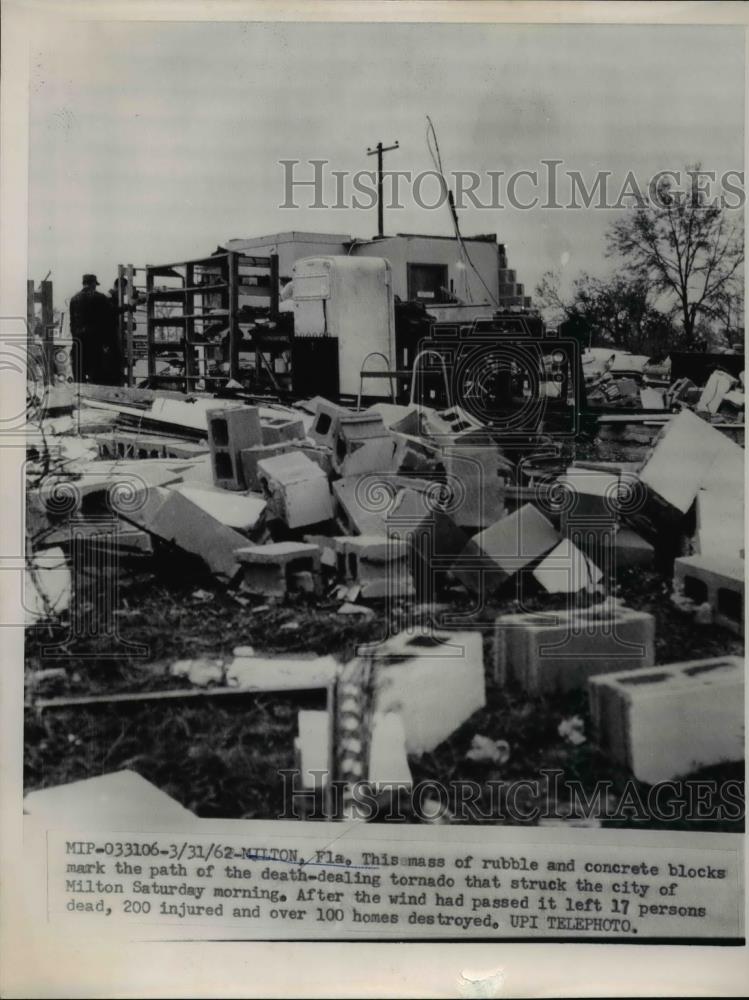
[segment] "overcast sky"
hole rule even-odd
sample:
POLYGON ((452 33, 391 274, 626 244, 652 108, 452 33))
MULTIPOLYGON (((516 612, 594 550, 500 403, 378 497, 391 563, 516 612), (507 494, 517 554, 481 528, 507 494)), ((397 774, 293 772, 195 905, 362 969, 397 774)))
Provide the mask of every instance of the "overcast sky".
MULTIPOLYGON (((65 26, 51 22, 47 34, 32 41, 30 157, 30 275, 38 281, 51 269, 57 306, 78 289, 81 272, 93 270, 108 289, 120 263, 157 263, 207 254, 221 241, 294 229, 346 233, 363 238, 376 233, 376 210, 283 210, 282 158, 327 159, 336 170, 371 169, 365 147, 399 139, 400 149, 388 155, 386 167, 417 172, 432 168, 425 140, 425 115, 435 121, 446 171, 539 169, 541 159, 555 158, 592 179, 595 169, 611 170, 621 181, 631 168, 644 183, 657 169, 677 169, 694 160, 715 171, 743 168, 744 35, 740 28, 404 25, 83 23, 65 26)), ((598 210, 506 209, 465 209, 459 214, 463 234, 496 232, 529 292, 548 268, 560 268, 568 281, 582 269, 602 272, 603 235, 613 213, 598 210)), ((405 209, 386 213, 386 232, 451 233, 448 210, 422 210, 410 201, 405 209)))

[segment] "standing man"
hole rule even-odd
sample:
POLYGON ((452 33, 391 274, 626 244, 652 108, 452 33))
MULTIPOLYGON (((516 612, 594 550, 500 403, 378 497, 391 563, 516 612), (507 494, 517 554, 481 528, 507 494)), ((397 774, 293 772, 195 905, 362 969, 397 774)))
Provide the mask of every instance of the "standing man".
POLYGON ((70 299, 70 328, 74 343, 74 374, 82 382, 106 385, 120 385, 122 381, 122 355, 118 333, 117 315, 110 298, 96 290, 99 283, 94 274, 84 274, 82 280, 83 289, 70 299))

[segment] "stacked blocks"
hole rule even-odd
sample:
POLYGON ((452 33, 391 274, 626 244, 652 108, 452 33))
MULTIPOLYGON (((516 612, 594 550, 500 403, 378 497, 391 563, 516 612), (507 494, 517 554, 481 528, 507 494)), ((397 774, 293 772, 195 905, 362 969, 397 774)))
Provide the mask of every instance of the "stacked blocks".
POLYGON ((213 472, 215 485, 225 489, 236 490, 243 490, 247 488, 242 465, 241 454, 243 450, 263 443, 259 413, 256 407, 241 407, 209 410, 206 415, 213 472))
POLYGON ((655 624, 653 616, 647 613, 619 607, 573 611, 552 611, 542 614, 505 614, 498 616, 495 622, 494 647, 494 677, 502 686, 513 680, 530 695, 583 687, 590 676, 639 669, 654 663, 655 624))
POLYGON ((589 696, 592 721, 599 744, 616 763, 629 769, 637 779, 652 784, 688 774, 700 767, 744 760, 744 662, 738 657, 719 657, 597 677, 589 681, 589 696))

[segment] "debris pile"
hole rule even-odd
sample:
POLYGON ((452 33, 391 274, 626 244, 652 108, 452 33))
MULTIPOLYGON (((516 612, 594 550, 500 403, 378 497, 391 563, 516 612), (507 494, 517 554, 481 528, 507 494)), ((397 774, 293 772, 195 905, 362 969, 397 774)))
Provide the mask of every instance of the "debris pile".
POLYGON ((735 373, 726 369, 720 355, 706 356, 703 377, 705 381, 698 385, 687 375, 672 378, 672 358, 667 357, 661 360, 605 348, 592 348, 583 353, 582 362, 588 402, 593 409, 641 411, 674 411, 690 409, 712 420, 743 424, 745 400, 743 371, 735 373))
MULTIPOLYGON (((82 565, 115 565, 117 573, 148 574, 176 555, 246 606, 301 602, 366 620, 383 613, 413 623, 426 606, 421 628, 390 631, 384 641, 362 646, 346 664, 331 656, 278 658, 238 646, 231 661, 198 657, 172 662, 168 675, 208 694, 318 690, 325 692, 324 709, 299 709, 295 752, 304 786, 319 793, 337 815, 353 815, 353 796, 336 809, 329 780, 411 783, 410 760, 432 752, 469 723, 499 691, 513 690, 532 700, 590 690, 594 740, 644 782, 737 756, 742 677, 732 659, 656 668, 656 621, 652 613, 625 606, 615 593, 620 570, 673 572, 673 604, 696 620, 743 632, 743 449, 713 424, 743 413, 743 381, 715 370, 699 393, 685 379, 664 389, 642 359, 618 358, 586 372, 592 393, 651 409, 655 394, 678 413, 669 416, 642 462, 588 461, 528 448, 521 458, 501 447, 501 439, 463 410, 377 404, 359 413, 319 397, 296 405, 81 387, 76 406, 69 391, 30 433, 28 449, 26 614, 29 623, 52 620, 73 605, 82 565), (672 746, 663 719, 691 718, 697 711, 725 732, 725 740, 703 740, 704 725, 695 723, 689 745, 672 746), (565 608, 533 612, 527 603, 547 596, 562 595, 565 608), (494 636, 485 670, 483 632, 494 636), (440 600, 461 613, 442 618, 440 600), (513 594, 515 605, 497 614, 500 604, 513 594)), ((464 759, 475 765, 504 766, 516 753, 501 733, 475 732, 464 759)), ((558 718, 558 738, 576 751, 590 742, 583 718, 567 714, 558 718)))

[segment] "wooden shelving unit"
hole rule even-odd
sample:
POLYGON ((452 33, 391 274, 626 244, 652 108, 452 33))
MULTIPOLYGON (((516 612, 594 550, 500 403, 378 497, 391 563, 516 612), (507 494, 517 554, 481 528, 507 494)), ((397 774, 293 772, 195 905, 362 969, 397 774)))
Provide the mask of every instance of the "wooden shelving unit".
POLYGON ((126 384, 131 387, 135 384, 135 367, 138 361, 142 361, 148 358, 148 339, 144 308, 146 289, 144 284, 146 269, 128 264, 118 266, 118 278, 127 280, 127 288, 123 289, 122 280, 118 281, 118 303, 119 309, 118 322, 119 334, 125 360, 125 372, 126 384))
POLYGON ((256 368, 264 362, 258 355, 259 349, 252 346, 254 321, 240 313, 240 299, 257 297, 269 300, 268 315, 274 317, 278 315, 279 287, 277 255, 254 257, 231 251, 220 251, 210 257, 146 267, 146 287, 148 371, 150 378, 156 376, 156 364, 161 355, 178 355, 183 369, 179 379, 185 392, 214 388, 228 378, 240 381, 240 354, 250 346, 256 355, 256 368), (222 373, 214 372, 218 364, 226 367, 222 373))

